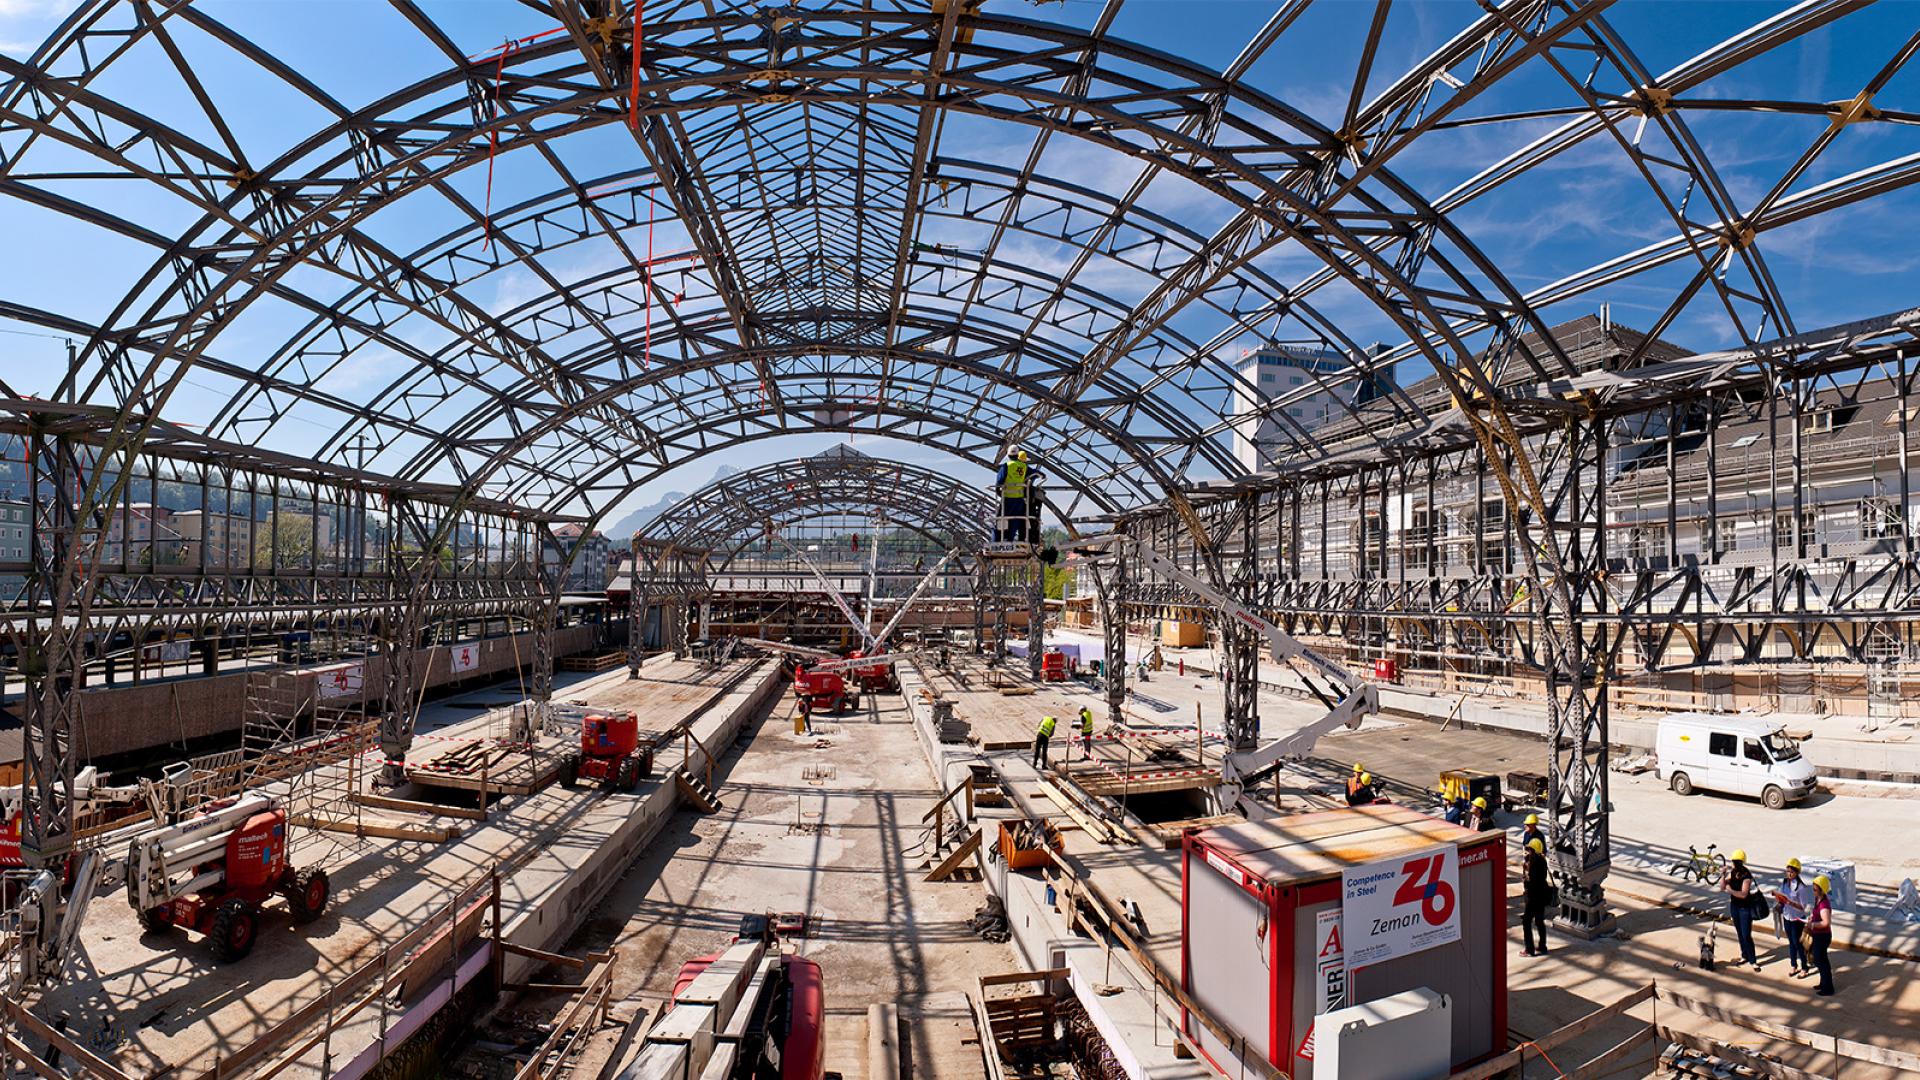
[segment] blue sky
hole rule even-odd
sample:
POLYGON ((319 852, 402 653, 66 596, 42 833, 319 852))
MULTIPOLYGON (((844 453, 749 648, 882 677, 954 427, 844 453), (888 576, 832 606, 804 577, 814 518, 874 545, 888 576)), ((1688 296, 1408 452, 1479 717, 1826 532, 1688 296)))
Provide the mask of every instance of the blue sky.
MULTIPOLYGON (((1688 200, 1695 221, 1706 196, 1655 165, 1651 180, 1611 138, 1596 138, 1455 213, 1452 220, 1523 294, 1672 235, 1677 227, 1660 199, 1688 200)), ((1912 239, 1916 196, 1904 188, 1764 234, 1758 248, 1798 330, 1911 307, 1920 258, 1912 239)), ((447 65, 391 7, 373 0, 232 0, 199 6, 288 62, 348 108, 358 108, 447 65)), ((17 256, 0 261, 0 299, 91 322, 106 320, 154 262, 153 250, 0 195, 0 230, 17 256)), ((1847 101, 1920 25, 1920 3, 1888 2, 1852 15, 1708 82, 1694 96, 1711 100, 1847 101)), ((1247 84, 1330 127, 1340 124, 1372 4, 1318 3, 1250 69, 1247 84)), ((253 165, 273 160, 327 120, 323 111, 207 37, 183 31, 179 40, 253 165)), ((1826 126, 1825 118, 1733 108, 1684 114, 1695 147, 1712 163, 1736 208, 1752 207, 1826 126)), ((1229 63, 1274 10, 1263 0, 1135 0, 1123 8, 1110 34, 1216 71, 1229 63)), ((1661 73, 1786 5, 1724 2, 1619 2, 1607 19, 1647 71, 1661 73)), ((1434 132, 1394 159, 1393 174, 1431 201, 1560 122, 1547 118, 1434 132)), ((1481 9, 1465 1, 1395 4, 1368 89, 1369 96, 1471 21, 1481 9)), ((94 84, 213 146, 221 139, 156 55, 131 55, 94 84)), ((846 435, 782 437, 716 452, 666 472, 619 501, 612 514, 701 484, 723 463, 738 468, 819 451, 846 435)), ((1683 288, 1689 267, 1676 264, 1584 293, 1545 312, 1553 320, 1586 314, 1605 302, 1619 323, 1650 326, 1683 288)), ((1881 122, 1851 126, 1790 190, 1795 193, 1869 166, 1920 154, 1920 128, 1881 122)), ((549 29, 533 11, 503 0, 422 3, 459 47, 478 57, 503 41, 549 29)), ((69 179, 41 185, 173 236, 195 219, 194 209, 149 185, 69 179)), ((1466 115, 1570 106, 1586 54, 1557 51, 1566 74, 1535 61, 1475 102, 1466 115)), ((31 324, 0 320, 0 375, 22 392, 49 393, 65 359, 64 342, 31 324)), ((1052 140, 1040 172, 1102 193, 1123 190, 1141 169, 1138 160, 1072 137, 1052 140)), ((235 319, 208 351, 232 363, 256 365, 295 336, 305 318, 285 306, 262 302, 235 319)), ((952 115, 939 133, 941 153, 986 163, 1018 165, 1035 137, 1032 127, 952 115)), ((406 362, 390 348, 362 345, 338 362, 311 358, 304 369, 330 392, 348 400, 376 392, 406 362)), ((458 216, 440 199, 419 197, 369 218, 365 230, 398 252, 411 250, 454 226, 458 216)), ((1205 235, 1228 219, 1232 208, 1195 185, 1167 175, 1151 184, 1140 204, 1205 235)), ((0 0, 0 53, 25 59, 70 12, 62 0, 0 0)), ((583 179, 644 167, 630 138, 606 128, 566 138, 560 152, 583 179)), ((1402 340, 1380 311, 1349 288, 1330 286, 1314 298, 1354 341, 1402 340)), ((534 275, 508 264, 478 277, 461 292, 488 311, 509 311, 546 291, 534 275)), ((553 188, 551 174, 532 152, 496 160, 491 205, 497 210, 553 188)), ((1712 301, 1689 303, 1665 337, 1701 351, 1738 343, 1736 328, 1712 301)), ((167 407, 170 419, 208 423, 236 394, 232 382, 196 370, 167 407)), ((580 281, 619 270, 626 260, 605 243, 583 242, 544 260, 557 277, 580 281)), ((1125 306, 1151 289, 1151 277, 1114 262, 1095 262, 1077 279, 1125 306)), ((340 418, 297 409, 270 434, 275 447, 312 452, 322 446, 340 418)), ((1101 5, 988 0, 988 13, 1088 26, 1101 5)), ((1063 270, 1075 253, 1060 243, 1026 236, 1007 240, 999 256, 1024 267, 1063 270)), ((935 449, 855 434, 865 451, 959 470, 970 467, 935 449)), ((1286 244, 1256 261, 1279 281, 1295 282, 1318 268, 1312 256, 1286 244)), ((1881 109, 1920 112, 1920 70, 1902 70, 1875 99, 1881 109)), ((974 223, 928 219, 920 239, 970 249, 981 244, 974 223)), ((1171 324, 1182 339, 1204 343, 1221 331, 1221 316, 1196 304, 1171 324)), ((41 143, 18 166, 28 172, 84 169, 82 156, 41 143)), ((470 203, 485 203, 486 168, 471 166, 449 181, 470 203)), ((286 282, 321 297, 341 291, 325 271, 297 269, 286 282)), ((685 250, 686 231, 664 219, 653 230, 659 252, 685 250)), ((397 333, 430 348, 428 329, 402 324, 397 333)), ((1228 360, 1253 339, 1242 336, 1218 350, 1228 360)), ((1595 78, 1604 91, 1620 80, 1605 72, 1595 78)))

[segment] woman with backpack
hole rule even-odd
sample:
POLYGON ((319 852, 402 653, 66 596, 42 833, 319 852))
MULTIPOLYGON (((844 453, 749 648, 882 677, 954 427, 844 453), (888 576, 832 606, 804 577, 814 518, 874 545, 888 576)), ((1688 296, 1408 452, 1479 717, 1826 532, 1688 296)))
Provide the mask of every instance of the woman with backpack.
POLYGON ((1735 928, 1740 947, 1742 963, 1760 969, 1752 932, 1755 910, 1754 903, 1756 896, 1754 879, 1746 864, 1746 852, 1741 849, 1733 852, 1728 870, 1722 882, 1722 890, 1728 895, 1728 911, 1735 928))

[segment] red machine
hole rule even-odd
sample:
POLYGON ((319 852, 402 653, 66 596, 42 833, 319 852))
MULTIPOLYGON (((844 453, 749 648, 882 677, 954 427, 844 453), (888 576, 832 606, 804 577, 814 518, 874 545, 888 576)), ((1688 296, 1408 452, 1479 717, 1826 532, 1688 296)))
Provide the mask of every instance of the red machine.
POLYGON ((579 753, 570 756, 562 765, 561 784, 568 789, 576 788, 581 778, 599 780, 603 788, 610 791, 633 791, 640 780, 652 772, 653 748, 639 748, 639 726, 636 714, 630 712, 624 716, 588 715, 582 721, 579 753))
MULTIPOLYGON (((743 997, 737 1008, 751 1013, 752 1022, 739 1026, 748 1034, 728 1074, 729 1080, 821 1080, 824 1076, 824 982, 820 966, 811 959, 789 952, 781 953, 774 977, 749 984, 758 996, 743 997), (770 1045, 750 1046, 756 1040, 770 1045)), ((757 914, 744 917, 742 931, 728 951, 691 959, 681 967, 674 988, 674 1004, 712 963, 730 954, 737 955, 742 943, 764 940, 768 949, 778 949, 780 938, 792 928, 780 928, 757 914)))
POLYGON ((1070 674, 1068 657, 1062 652, 1054 650, 1045 652, 1042 657, 1041 674, 1043 681, 1062 682, 1066 681, 1070 674))
POLYGON ((859 690, 857 686, 850 688, 839 671, 817 671, 801 665, 794 670, 794 690, 796 697, 804 700, 814 713, 837 713, 845 709, 857 709, 859 704, 859 690))
MULTIPOLYGON (((877 663, 871 665, 857 666, 850 669, 850 673, 862 690, 872 693, 883 692, 899 692, 899 684, 894 668, 891 663, 877 663)), ((864 658, 866 654, 860 650, 855 650, 848 654, 848 660, 859 660, 864 658)))
POLYGON ((327 876, 318 869, 295 870, 287 860, 287 812, 275 800, 264 796, 250 796, 215 806, 196 818, 147 832, 134 839, 129 855, 128 894, 142 927, 151 933, 182 926, 209 936, 217 959, 228 962, 245 956, 255 944, 261 907, 275 892, 284 896, 296 922, 309 922, 323 913, 331 893, 327 876), (186 871, 176 879, 175 868, 186 871))

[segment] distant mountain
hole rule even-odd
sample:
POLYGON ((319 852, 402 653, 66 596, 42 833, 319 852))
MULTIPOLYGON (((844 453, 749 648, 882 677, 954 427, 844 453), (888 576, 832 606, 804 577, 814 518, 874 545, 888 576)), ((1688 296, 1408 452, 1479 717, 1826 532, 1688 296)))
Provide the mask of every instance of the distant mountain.
MULTIPOLYGON (((670 491, 655 503, 630 512, 601 530, 617 547, 625 544, 635 532, 653 521, 673 506, 689 496, 686 492, 670 491)), ((731 465, 721 464, 710 479, 710 484, 743 471, 731 465)))

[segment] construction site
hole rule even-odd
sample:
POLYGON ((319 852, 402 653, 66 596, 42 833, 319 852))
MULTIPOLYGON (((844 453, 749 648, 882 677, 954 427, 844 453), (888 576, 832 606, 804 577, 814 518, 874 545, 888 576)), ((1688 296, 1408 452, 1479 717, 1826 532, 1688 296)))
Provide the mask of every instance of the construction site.
POLYGON ((338 0, 0 0, 0 1076, 118 1080, 1457 1080, 1664 1077, 1873 1080, 1920 1071, 1920 380, 1919 7, 1909 3, 1574 0, 338 0))

